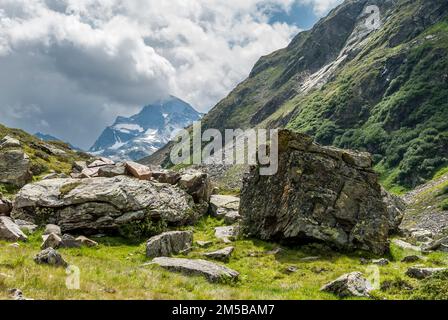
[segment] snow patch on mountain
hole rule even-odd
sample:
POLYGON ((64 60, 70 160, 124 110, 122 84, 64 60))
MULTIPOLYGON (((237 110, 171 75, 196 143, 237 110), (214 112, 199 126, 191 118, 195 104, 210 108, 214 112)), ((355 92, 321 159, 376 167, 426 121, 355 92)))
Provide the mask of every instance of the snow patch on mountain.
POLYGON ((119 116, 112 126, 107 127, 89 151, 94 155, 103 156, 116 160, 137 160, 152 154, 174 138, 177 133, 182 129, 187 127, 201 118, 201 114, 194 109, 191 105, 175 97, 170 97, 169 99, 145 106, 140 113, 128 118, 119 116))

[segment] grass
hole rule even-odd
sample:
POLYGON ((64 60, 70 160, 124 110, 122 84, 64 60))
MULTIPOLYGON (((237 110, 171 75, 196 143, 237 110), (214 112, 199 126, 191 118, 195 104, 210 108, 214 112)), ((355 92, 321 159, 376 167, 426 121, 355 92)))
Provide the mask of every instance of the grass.
MULTIPOLYGON (((286 248, 276 256, 264 252, 277 248, 278 244, 249 239, 242 239, 233 243, 235 251, 227 266, 240 272, 240 280, 234 284, 211 284, 201 277, 188 277, 181 274, 171 273, 156 266, 140 267, 146 261, 144 243, 135 243, 119 238, 102 238, 96 239, 100 244, 98 248, 62 249, 58 250, 68 262, 80 269, 80 290, 68 290, 65 284, 67 275, 64 269, 38 265, 33 262, 33 256, 39 251, 41 231, 30 236, 28 243, 21 243, 19 248, 13 248, 4 242, 0 242, 0 274, 10 275, 7 278, 0 276, 0 299, 7 299, 7 288, 20 288, 27 297, 38 299, 224 299, 268 299, 293 300, 338 299, 334 295, 320 292, 319 287, 347 272, 357 271, 366 272, 366 266, 360 264, 360 257, 366 257, 366 253, 359 252, 349 255, 335 252, 319 245, 310 245, 299 248, 286 248), (321 257, 318 261, 301 262, 301 258, 317 255, 321 257), (296 273, 289 274, 285 271, 290 265, 299 268, 296 273)), ((404 275, 408 265, 397 262, 407 253, 393 246, 389 257, 392 261, 391 265, 379 267, 381 283, 392 283, 392 288, 386 291, 376 290, 372 295, 378 299, 410 299, 411 293, 402 282, 415 288, 419 285, 417 281, 404 275)), ((228 246, 214 239, 213 228, 223 224, 219 221, 206 216, 194 228, 194 239, 214 241, 213 246, 207 249, 196 249, 187 255, 188 258, 203 258, 201 253, 228 246)), ((437 253, 429 255, 425 265, 434 266, 448 263, 446 254, 437 253)))

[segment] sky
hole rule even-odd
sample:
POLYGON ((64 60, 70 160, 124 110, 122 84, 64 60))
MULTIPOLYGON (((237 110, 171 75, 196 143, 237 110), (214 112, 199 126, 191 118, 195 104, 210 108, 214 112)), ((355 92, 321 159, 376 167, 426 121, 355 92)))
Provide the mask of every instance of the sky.
POLYGON ((172 94, 188 102, 200 112, 206 112, 222 99, 240 82, 246 78, 256 61, 262 56, 286 46, 297 33, 311 26, 343 0, 87 0, 0 0, 0 123, 12 127, 21 128, 31 133, 40 132, 47 133, 85 149, 90 147, 105 127, 111 124, 118 115, 128 116, 136 113, 144 106, 172 94))

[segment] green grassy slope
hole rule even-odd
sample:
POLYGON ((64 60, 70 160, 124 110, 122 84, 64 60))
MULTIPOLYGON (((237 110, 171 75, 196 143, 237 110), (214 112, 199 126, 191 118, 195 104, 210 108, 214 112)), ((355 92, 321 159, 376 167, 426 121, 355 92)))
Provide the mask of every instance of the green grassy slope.
MULTIPOLYGON (((64 269, 34 264, 33 257, 39 250, 41 241, 39 232, 30 237, 29 243, 22 243, 20 248, 9 247, 7 243, 0 242, 0 273, 9 277, 0 276, 0 299, 7 299, 7 288, 20 288, 27 297, 38 299, 226 299, 312 299, 337 299, 335 295, 319 292, 321 286, 347 272, 360 271, 368 276, 372 274, 359 260, 367 254, 357 253, 347 255, 334 252, 318 245, 311 245, 298 248, 288 248, 275 255, 265 253, 274 249, 279 245, 250 239, 239 240, 233 243, 235 251, 227 266, 241 273, 239 280, 236 284, 210 284, 203 278, 198 276, 191 277, 169 272, 155 266, 141 267, 148 260, 145 256, 145 245, 138 243, 131 243, 115 238, 99 238, 100 246, 96 248, 68 249, 58 250, 68 262, 80 269, 80 290, 68 290, 65 284, 67 275, 64 269), (304 262, 300 259, 312 256, 321 256, 317 261, 304 262), (287 267, 296 266, 297 272, 287 273, 287 267)), ((419 298, 424 298, 429 295, 420 289, 422 285, 416 280, 403 275, 410 265, 399 262, 405 255, 411 253, 392 246, 389 265, 379 268, 379 285, 384 287, 373 292, 373 297, 379 299, 412 299, 415 292, 419 292, 419 298)), ((216 241, 213 234, 213 227, 221 225, 219 221, 209 217, 203 219, 194 229, 194 239, 215 241, 210 249, 195 249, 183 258, 203 258, 202 253, 216 249, 225 248, 225 244, 216 241)), ((427 256, 423 264, 429 267, 439 266, 448 263, 448 255, 444 253, 433 253, 427 256)), ((431 290, 430 295, 446 293, 446 288, 438 291, 431 290)))
MULTIPOLYGON (((30 158, 32 164, 31 169, 35 180, 36 180, 52 171, 59 173, 63 173, 70 174, 73 162, 79 160, 85 160, 90 158, 89 155, 79 152, 71 150, 66 143, 58 142, 44 142, 20 129, 14 129, 8 128, 0 124, 0 139, 7 135, 17 139, 21 142, 23 150, 30 158), (54 155, 48 152, 47 148, 44 147, 48 144, 65 152, 65 155, 54 155)), ((16 190, 11 186, 0 184, 0 192, 6 195, 14 193, 16 190)))
POLYGON ((312 30, 300 33, 288 47, 261 58, 252 71, 248 79, 244 81, 203 118, 203 127, 211 128, 286 127, 313 135, 322 144, 368 151, 375 155, 375 162, 386 187, 402 193, 430 179, 436 171, 448 164, 448 2, 440 0, 409 0, 383 1, 348 0, 319 22, 312 30), (334 70, 325 85, 303 92, 301 87, 310 76, 336 59, 356 25, 359 15, 367 4, 377 4, 381 10, 383 24, 380 29, 372 33, 348 59, 334 70))

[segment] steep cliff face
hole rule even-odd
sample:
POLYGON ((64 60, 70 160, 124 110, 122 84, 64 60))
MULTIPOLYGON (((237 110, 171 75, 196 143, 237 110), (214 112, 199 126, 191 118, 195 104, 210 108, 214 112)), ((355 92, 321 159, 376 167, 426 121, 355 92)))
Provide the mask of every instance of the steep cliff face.
POLYGON ((384 183, 389 186, 412 187, 428 179, 440 167, 447 164, 448 152, 448 2, 443 0, 348 0, 331 12, 312 29, 298 34, 288 47, 260 59, 254 67, 249 77, 211 110, 203 119, 204 128, 285 127, 312 135, 321 144, 368 151, 373 154, 376 167, 383 175, 384 183), (380 22, 378 29, 373 27, 372 5, 379 7, 380 22))

